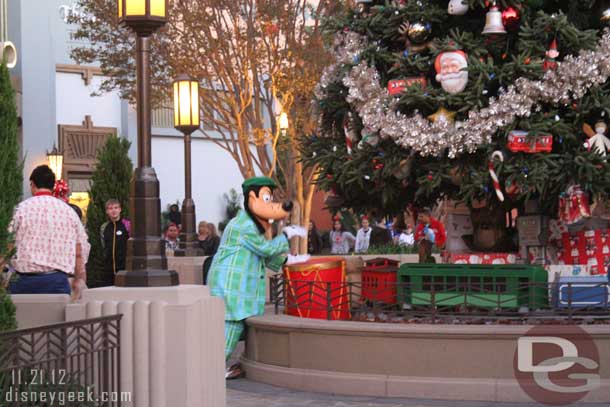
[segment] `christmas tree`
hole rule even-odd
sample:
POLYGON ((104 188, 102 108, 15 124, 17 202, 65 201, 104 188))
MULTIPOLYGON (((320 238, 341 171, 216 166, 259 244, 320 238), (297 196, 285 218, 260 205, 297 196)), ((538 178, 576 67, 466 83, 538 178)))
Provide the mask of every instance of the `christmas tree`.
POLYGON ((557 218, 562 197, 576 190, 592 201, 605 199, 610 191, 610 167, 605 157, 610 146, 604 122, 610 119, 610 35, 603 29, 610 20, 610 1, 515 0, 432 0, 358 1, 326 21, 325 29, 331 34, 336 62, 326 70, 316 91, 319 133, 304 140, 303 155, 308 165, 319 165, 319 186, 335 194, 335 201, 360 213, 373 210, 387 214, 401 213, 407 204, 423 207, 445 198, 472 206, 478 203, 505 211, 515 208, 522 212, 526 201, 537 200, 542 213, 557 218))
POLYGON ((108 219, 105 210, 105 203, 110 199, 117 199, 121 204, 123 217, 129 219, 129 189, 133 166, 128 154, 130 146, 130 142, 124 138, 110 137, 104 146, 98 152, 96 165, 91 180, 90 195, 91 199, 87 212, 87 231, 91 248, 87 266, 87 282, 89 287, 109 286, 114 284, 114 276, 106 273, 104 266, 104 252, 101 240, 101 226, 108 219))

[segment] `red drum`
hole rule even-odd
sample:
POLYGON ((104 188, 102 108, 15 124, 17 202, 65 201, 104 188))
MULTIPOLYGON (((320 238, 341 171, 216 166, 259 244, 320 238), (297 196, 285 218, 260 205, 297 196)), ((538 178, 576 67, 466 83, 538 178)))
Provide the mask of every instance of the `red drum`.
POLYGON ((286 314, 306 318, 341 320, 351 320, 349 297, 349 289, 346 281, 345 260, 340 257, 312 258, 306 262, 293 264, 284 266, 284 273, 285 285, 284 289, 286 314))

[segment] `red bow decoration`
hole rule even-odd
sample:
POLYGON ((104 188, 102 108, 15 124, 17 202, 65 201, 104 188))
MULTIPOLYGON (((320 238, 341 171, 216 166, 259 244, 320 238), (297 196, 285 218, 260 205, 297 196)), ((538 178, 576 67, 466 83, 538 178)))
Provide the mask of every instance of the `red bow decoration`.
POLYGON ((62 200, 67 203, 69 200, 69 188, 67 183, 63 180, 56 180, 53 192, 53 196, 57 198, 62 200))

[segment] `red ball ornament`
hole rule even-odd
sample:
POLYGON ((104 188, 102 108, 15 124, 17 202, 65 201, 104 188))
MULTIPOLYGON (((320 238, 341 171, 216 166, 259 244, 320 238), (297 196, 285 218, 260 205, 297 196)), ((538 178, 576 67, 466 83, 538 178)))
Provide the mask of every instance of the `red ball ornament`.
POLYGON ((502 22, 505 28, 510 31, 515 31, 519 28, 520 18, 519 12, 516 8, 512 7, 508 7, 502 11, 502 22))

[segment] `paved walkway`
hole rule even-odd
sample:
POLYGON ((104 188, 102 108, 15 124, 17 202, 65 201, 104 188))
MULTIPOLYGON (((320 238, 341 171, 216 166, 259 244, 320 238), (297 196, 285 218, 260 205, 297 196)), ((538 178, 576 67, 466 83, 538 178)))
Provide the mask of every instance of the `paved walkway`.
MULTIPOLYGON (((245 379, 227 381, 227 407, 539 407, 541 404, 529 403, 520 404, 508 403, 472 402, 404 399, 342 396, 303 392, 258 383, 245 379)), ((602 407, 602 404, 577 403, 571 406, 584 407, 602 407)))

